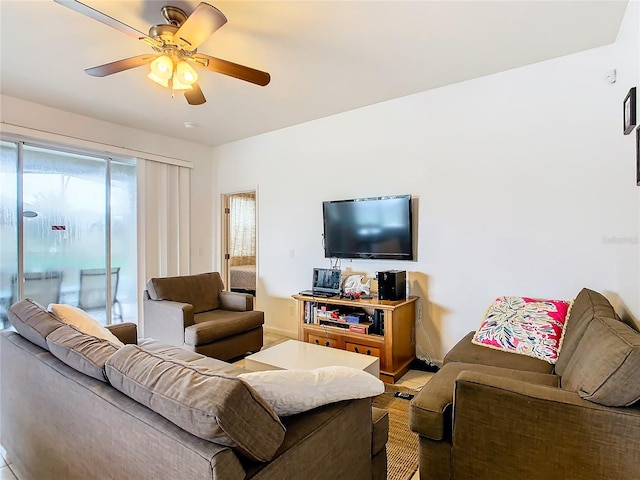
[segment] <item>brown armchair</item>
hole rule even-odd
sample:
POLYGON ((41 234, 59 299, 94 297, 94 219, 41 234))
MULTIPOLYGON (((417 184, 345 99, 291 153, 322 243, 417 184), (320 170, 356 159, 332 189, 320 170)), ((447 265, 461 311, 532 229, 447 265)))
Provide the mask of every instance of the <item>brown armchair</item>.
POLYGON ((224 291, 224 286, 218 271, 196 275, 156 278, 152 278, 148 281, 143 300, 144 308, 144 336, 151 338, 224 361, 250 352, 260 351, 263 344, 263 334, 264 312, 253 310, 253 297, 247 294, 224 291))

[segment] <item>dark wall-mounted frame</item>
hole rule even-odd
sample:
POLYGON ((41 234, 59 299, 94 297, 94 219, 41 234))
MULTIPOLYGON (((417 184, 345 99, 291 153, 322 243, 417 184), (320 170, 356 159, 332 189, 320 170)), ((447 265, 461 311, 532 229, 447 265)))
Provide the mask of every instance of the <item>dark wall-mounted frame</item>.
POLYGON ((623 131, 625 135, 629 134, 633 131, 636 124, 636 87, 632 87, 629 91, 623 102, 623 131))
POLYGON ((636 167, 637 181, 637 185, 640 186, 640 127, 639 125, 636 129, 636 167))

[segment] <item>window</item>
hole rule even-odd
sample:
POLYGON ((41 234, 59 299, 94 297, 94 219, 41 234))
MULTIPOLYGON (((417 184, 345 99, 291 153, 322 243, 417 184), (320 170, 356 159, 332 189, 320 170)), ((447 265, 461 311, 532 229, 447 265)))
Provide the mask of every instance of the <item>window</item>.
POLYGON ((50 303, 62 303, 79 306, 104 324, 120 321, 137 321, 137 247, 136 164, 135 159, 105 157, 87 152, 57 149, 20 141, 1 141, 0 146, 0 181, 2 185, 0 211, 0 319, 6 323, 6 309, 13 302, 29 297, 46 307, 50 303))

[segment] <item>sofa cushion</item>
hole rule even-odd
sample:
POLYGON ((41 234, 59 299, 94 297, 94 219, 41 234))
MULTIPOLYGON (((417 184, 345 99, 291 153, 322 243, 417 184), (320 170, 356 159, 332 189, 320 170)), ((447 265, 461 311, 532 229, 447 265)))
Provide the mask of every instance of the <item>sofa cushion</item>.
POLYGON ((607 299, 599 293, 584 287, 578 294, 574 300, 571 310, 566 322, 564 335, 562 343, 555 366, 555 371, 558 375, 563 376, 566 368, 589 324, 594 317, 598 316, 606 318, 617 318, 615 311, 607 299))
POLYGON ((486 365, 514 369, 518 370, 545 373, 551 373, 553 370, 553 365, 545 361, 535 358, 522 355, 516 355, 510 352, 486 348, 486 347, 473 344, 472 341, 475 332, 470 332, 463 338, 445 355, 443 363, 460 362, 465 363, 486 365))
POLYGON ((46 342, 46 337, 55 330, 66 325, 44 308, 29 297, 10 306, 8 310, 8 318, 10 322, 19 334, 28 340, 44 349, 48 350, 48 346, 46 342))
POLYGON ((223 310, 208 311, 194 316, 194 320, 195 324, 185 328, 184 339, 184 343, 188 345, 199 346, 203 345, 245 332, 262 326, 264 322, 264 313, 260 311, 244 311, 240 312, 223 310))
POLYGON ((512 296, 503 296, 496 299, 487 311, 483 320, 472 340, 474 344, 494 349, 506 351, 536 358, 555 364, 564 331, 564 324, 571 305, 571 301, 542 299, 512 296))
POLYGON ((562 378, 562 388, 577 392, 584 399, 607 406, 628 406, 640 400, 640 334, 618 319, 596 317, 589 324, 562 378))
POLYGON ((452 362, 443 366, 426 384, 412 401, 409 413, 409 424, 412 431, 434 440, 450 439, 452 424, 452 407, 454 394, 455 380, 462 371, 472 371, 541 385, 557 387, 559 378, 554 375, 535 372, 531 372, 491 366, 452 362))
POLYGON ((106 340, 84 333, 74 326, 66 325, 55 330, 47 336, 46 341, 52 354, 66 364, 78 371, 106 383, 108 382, 105 372, 105 363, 110 356, 117 351, 120 347, 106 340))
POLYGON ((242 373, 248 373, 249 371, 227 362, 184 349, 184 348, 166 344, 154 339, 143 339, 138 343, 144 350, 153 353, 157 353, 197 366, 201 366, 220 373, 230 376, 236 376, 242 373))
POLYGON ((329 366, 308 370, 275 370, 252 372, 238 375, 238 377, 253 387, 272 407, 279 416, 288 416, 304 412, 327 404, 345 400, 365 398, 376 396, 384 393, 384 383, 373 375, 358 369, 341 366, 329 366))
POLYGON ((224 288, 222 280, 218 272, 213 272, 200 274, 193 275, 170 277, 151 278, 147 283, 147 289, 149 296, 152 300, 166 300, 190 304, 192 305, 195 314, 219 308, 219 294, 224 288))
POLYGON ((125 345, 116 336, 103 326, 99 322, 82 310, 74 306, 62 304, 50 304, 48 308, 56 317, 66 324, 72 325, 82 332, 92 336, 106 340, 120 347, 125 345))
POLYGON ((111 356, 106 363, 106 374, 112 386, 194 435, 207 440, 234 448, 241 454, 252 460, 267 461, 271 459, 284 439, 285 429, 276 414, 260 395, 240 379, 223 374, 213 369, 179 360, 168 355, 149 351, 138 345, 127 345, 111 356))

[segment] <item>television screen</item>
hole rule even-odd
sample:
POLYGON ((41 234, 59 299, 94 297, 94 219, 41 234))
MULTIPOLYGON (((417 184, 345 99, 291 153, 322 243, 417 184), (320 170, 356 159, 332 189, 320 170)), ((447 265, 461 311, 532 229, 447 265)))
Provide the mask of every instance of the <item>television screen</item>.
POLYGON ((407 195, 393 196, 323 202, 324 236, 325 257, 375 259, 413 260, 411 195, 407 195))

